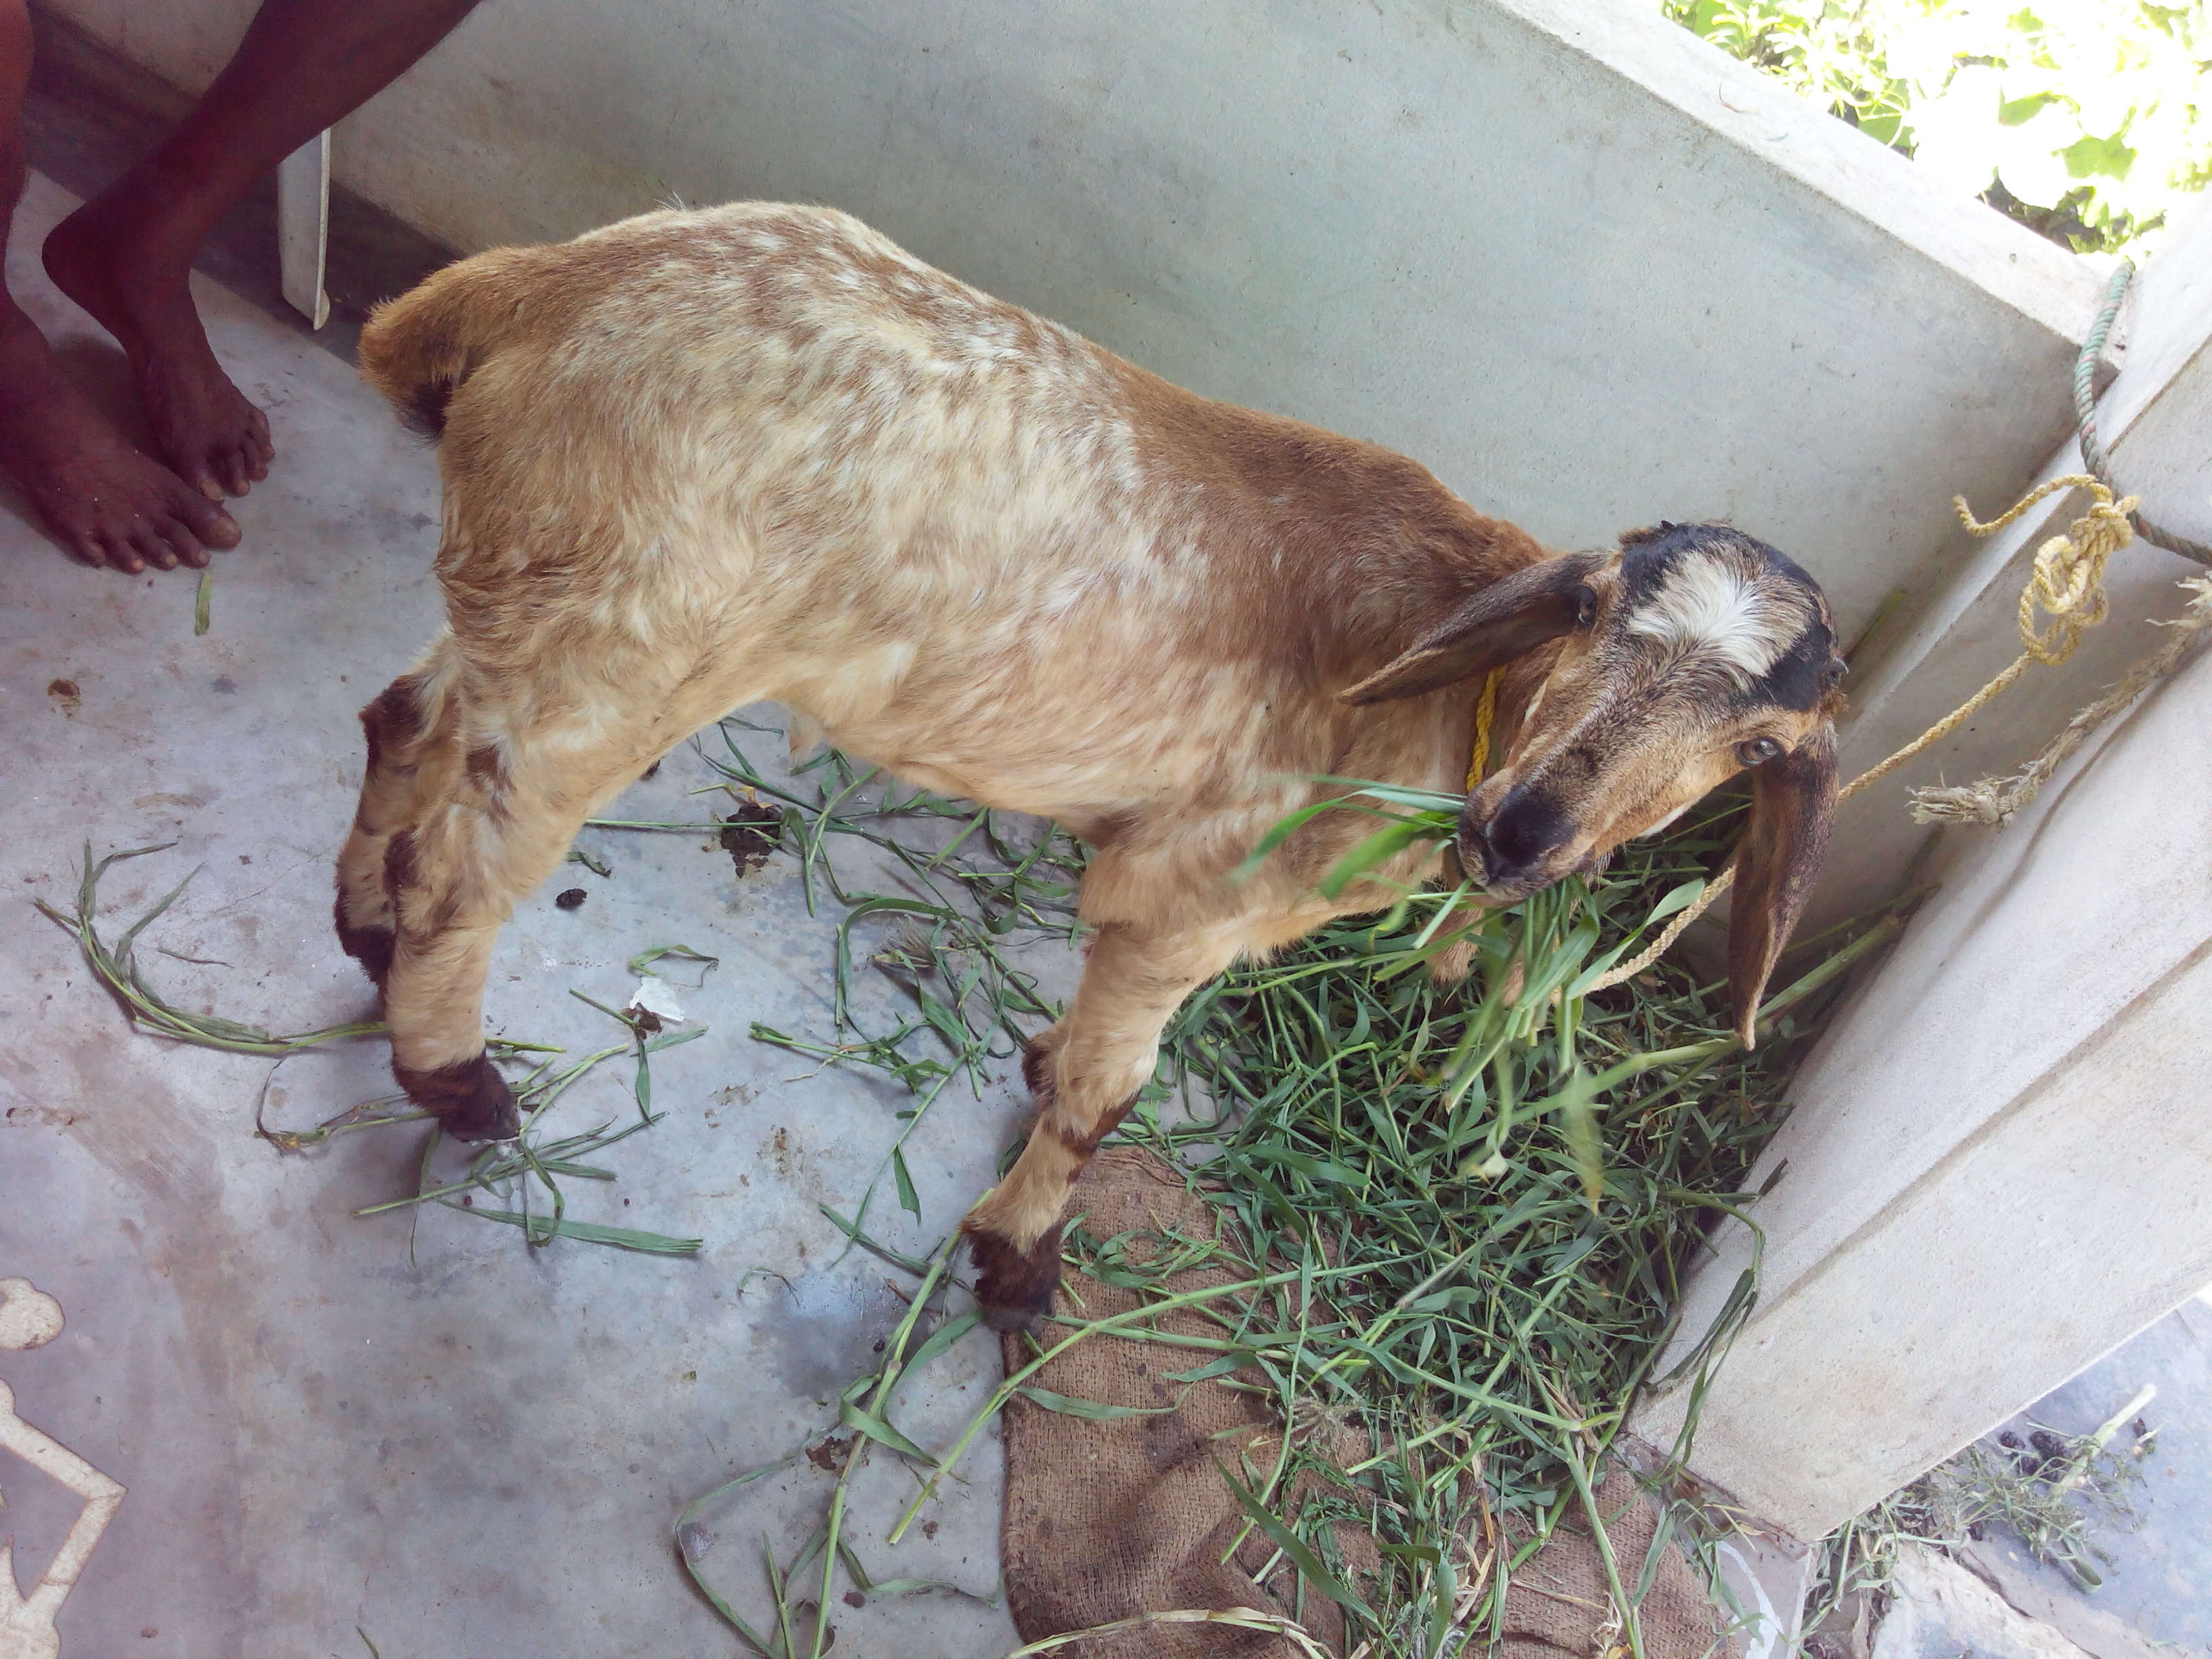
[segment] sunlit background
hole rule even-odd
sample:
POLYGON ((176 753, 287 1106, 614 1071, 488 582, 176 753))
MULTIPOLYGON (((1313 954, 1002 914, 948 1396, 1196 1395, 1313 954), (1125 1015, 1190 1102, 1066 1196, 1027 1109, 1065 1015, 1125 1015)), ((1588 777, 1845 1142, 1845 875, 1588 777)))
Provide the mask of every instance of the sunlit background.
POLYGON ((2212 11, 2205 0, 2163 6, 2148 0, 2036 0, 2027 5, 1959 0, 1659 0, 1666 15, 1710 41, 1829 105, 1836 114, 1907 155, 1965 194, 1978 196, 2050 239, 2082 252, 2144 254, 2212 176, 2212 112, 2208 112, 2206 70, 2212 62, 2212 11))

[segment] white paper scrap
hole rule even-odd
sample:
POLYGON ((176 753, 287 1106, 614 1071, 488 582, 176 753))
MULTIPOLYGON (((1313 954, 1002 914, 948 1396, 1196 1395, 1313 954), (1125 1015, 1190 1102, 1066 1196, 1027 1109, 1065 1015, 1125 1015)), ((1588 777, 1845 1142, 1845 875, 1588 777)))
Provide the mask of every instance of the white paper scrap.
POLYGON ((686 1017, 674 988, 659 977, 646 975, 641 977, 627 1006, 629 1011, 648 1012, 657 1016, 665 1024, 681 1024, 686 1017))

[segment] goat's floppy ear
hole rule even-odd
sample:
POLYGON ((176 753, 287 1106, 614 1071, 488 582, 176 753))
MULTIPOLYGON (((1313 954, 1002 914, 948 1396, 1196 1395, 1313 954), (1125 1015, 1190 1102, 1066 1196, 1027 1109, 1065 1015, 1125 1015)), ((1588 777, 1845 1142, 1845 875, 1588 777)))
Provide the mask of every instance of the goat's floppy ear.
POLYGON ((1729 976, 1737 1033, 1747 1049, 1754 1045, 1757 1012, 1769 975, 1799 920, 1824 860, 1838 795, 1838 755, 1833 726, 1824 722, 1791 752, 1753 768, 1753 810, 1738 852, 1729 948, 1729 976))
POLYGON ((1414 696, 1480 675, 1571 630, 1579 608, 1577 591, 1589 577, 1611 562, 1613 554, 1583 553, 1547 558, 1486 586, 1469 598, 1442 623, 1387 666, 1339 695, 1346 702, 1363 705, 1414 696))

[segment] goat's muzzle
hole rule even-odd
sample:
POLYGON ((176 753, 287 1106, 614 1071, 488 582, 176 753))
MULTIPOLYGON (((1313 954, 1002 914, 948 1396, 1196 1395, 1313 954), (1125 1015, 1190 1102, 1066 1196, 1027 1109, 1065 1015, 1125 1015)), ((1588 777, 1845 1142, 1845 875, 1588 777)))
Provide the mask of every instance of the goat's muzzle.
POLYGON ((1540 890, 1563 874, 1557 855, 1576 840, 1578 827, 1569 813, 1545 792, 1516 784, 1489 801, 1487 788, 1469 798, 1460 820, 1456 843, 1462 867, 1492 896, 1516 902, 1540 890))

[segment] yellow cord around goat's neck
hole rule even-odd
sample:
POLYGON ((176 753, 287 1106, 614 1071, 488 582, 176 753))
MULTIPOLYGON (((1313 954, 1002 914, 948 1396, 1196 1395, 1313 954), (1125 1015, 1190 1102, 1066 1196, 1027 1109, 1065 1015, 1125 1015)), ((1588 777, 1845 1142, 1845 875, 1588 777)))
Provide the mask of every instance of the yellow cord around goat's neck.
POLYGON ((1475 728, 1467 781, 1467 790, 1470 794, 1480 786, 1488 771, 1498 691, 1504 672, 1503 666, 1492 670, 1486 678, 1476 710, 1475 728))
MULTIPOLYGON (((1937 742, 2008 687, 2032 663, 2062 664, 2075 650, 2084 630, 2104 622, 2109 611, 2102 579, 2111 556, 2135 539, 2129 515, 2138 503, 2134 496, 2116 502, 2111 489, 2090 475, 2075 474, 2055 478, 2038 487, 1997 519, 1984 523, 1975 520, 1963 496, 1954 499, 1956 509, 1969 533, 1984 538, 2009 525, 2036 503, 2055 492, 2079 487, 2093 495, 2093 506, 2064 535, 2052 536, 2039 550, 2019 607, 2018 625, 2024 649, 2021 655, 1952 714, 1840 789, 1838 801, 1849 798, 1937 742), (2052 618, 2047 629, 2036 625, 2039 610, 2052 618)), ((1585 994, 1623 983, 1649 968, 1733 883, 1737 866, 1733 857, 1690 905, 1676 915, 1651 945, 1586 987, 1585 994)), ((1478 711, 1477 755, 1486 752, 1486 725, 1478 711)))

